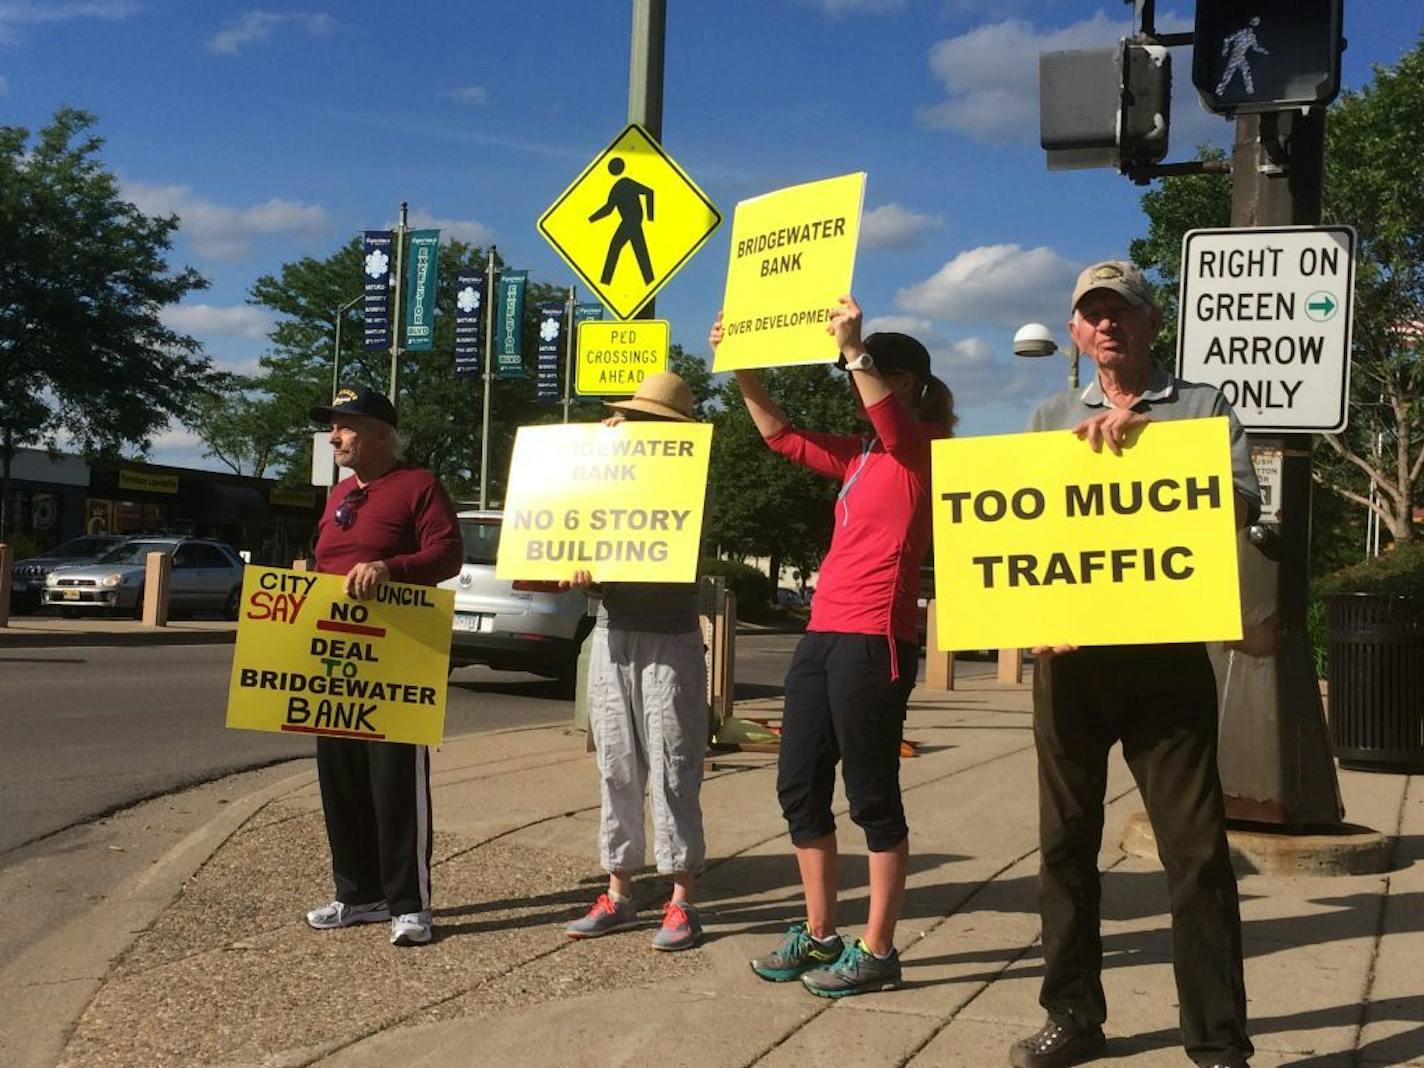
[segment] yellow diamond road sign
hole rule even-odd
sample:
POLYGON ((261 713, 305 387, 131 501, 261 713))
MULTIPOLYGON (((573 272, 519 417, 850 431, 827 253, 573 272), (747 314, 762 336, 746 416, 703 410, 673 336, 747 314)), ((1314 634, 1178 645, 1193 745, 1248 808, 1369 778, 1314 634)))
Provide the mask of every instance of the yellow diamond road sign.
POLYGON ((709 199, 642 126, 631 124, 595 158, 538 220, 539 231, 618 319, 631 319, 706 241, 721 222, 721 215, 709 199))

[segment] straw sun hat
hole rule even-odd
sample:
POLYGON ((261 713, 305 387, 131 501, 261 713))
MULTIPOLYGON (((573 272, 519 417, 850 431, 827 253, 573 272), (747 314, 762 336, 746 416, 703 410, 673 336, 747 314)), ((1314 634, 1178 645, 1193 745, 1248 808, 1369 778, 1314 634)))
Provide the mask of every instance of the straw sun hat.
POLYGON ((691 389, 680 376, 672 372, 658 372, 646 376, 639 385, 634 396, 630 400, 607 402, 607 406, 622 411, 648 414, 659 418, 680 421, 695 421, 694 410, 694 399, 691 389))

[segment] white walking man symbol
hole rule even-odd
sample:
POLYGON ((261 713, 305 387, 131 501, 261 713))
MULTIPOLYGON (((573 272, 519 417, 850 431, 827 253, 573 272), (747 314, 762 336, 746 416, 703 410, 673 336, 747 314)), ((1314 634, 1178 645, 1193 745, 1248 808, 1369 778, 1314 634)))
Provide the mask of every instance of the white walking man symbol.
POLYGON ((1250 19, 1249 25, 1223 39, 1221 55, 1229 55, 1228 62, 1215 91, 1218 96, 1223 94, 1238 71, 1240 73, 1247 95, 1254 94, 1254 82, 1250 65, 1248 61, 1248 54, 1253 51, 1262 55, 1269 55, 1268 51, 1260 46, 1254 30, 1260 23, 1260 18, 1257 16, 1250 19))

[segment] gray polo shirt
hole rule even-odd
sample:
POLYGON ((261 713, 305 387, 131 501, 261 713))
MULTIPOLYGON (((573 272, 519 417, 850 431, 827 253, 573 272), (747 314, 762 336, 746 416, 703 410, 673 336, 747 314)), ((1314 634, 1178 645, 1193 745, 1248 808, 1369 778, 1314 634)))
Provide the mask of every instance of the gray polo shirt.
MULTIPOLYGON (((1248 522, 1259 514, 1261 502, 1260 490, 1251 461, 1246 435, 1235 414, 1219 390, 1212 386, 1184 381, 1159 368, 1154 369, 1149 385, 1132 409, 1155 420, 1178 420, 1226 416, 1229 422, 1234 491, 1248 503, 1248 522)), ((1027 427, 1029 431, 1070 430, 1083 421, 1107 410, 1110 406, 1096 375, 1086 388, 1065 390, 1048 398, 1034 412, 1027 427)))

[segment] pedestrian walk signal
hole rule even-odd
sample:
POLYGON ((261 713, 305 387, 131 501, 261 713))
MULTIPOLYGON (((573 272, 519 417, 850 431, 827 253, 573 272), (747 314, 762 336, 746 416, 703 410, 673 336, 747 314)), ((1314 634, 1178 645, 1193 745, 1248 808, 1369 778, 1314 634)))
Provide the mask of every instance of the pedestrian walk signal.
POLYGON ((541 234, 619 320, 632 319, 711 236, 722 217, 710 200, 643 127, 632 123, 599 154, 541 216, 537 225, 541 234))
POLYGON ((1342 39, 1342 0, 1197 0, 1193 42, 1193 82, 1207 109, 1225 115, 1324 105, 1335 99, 1340 87, 1342 39))

